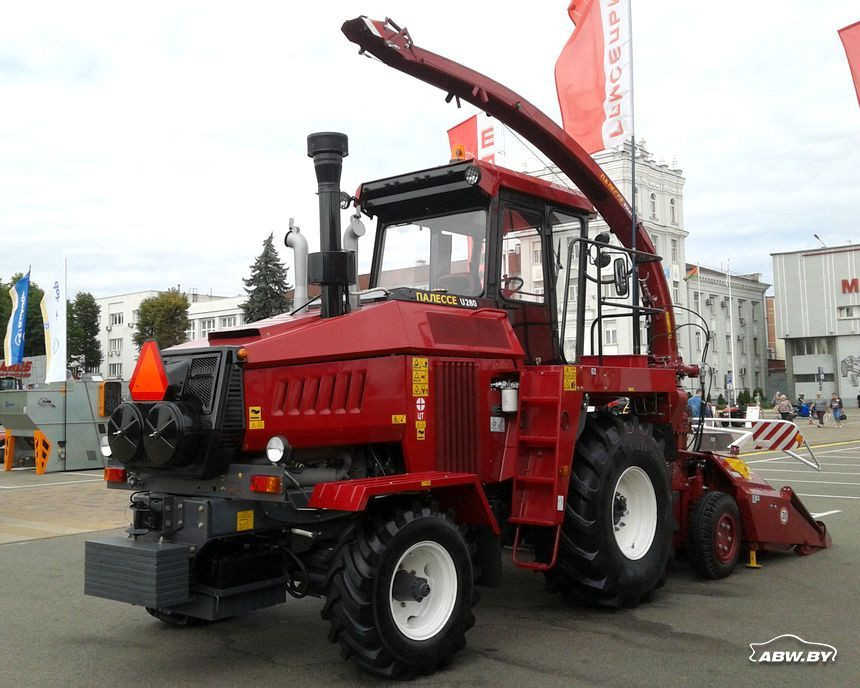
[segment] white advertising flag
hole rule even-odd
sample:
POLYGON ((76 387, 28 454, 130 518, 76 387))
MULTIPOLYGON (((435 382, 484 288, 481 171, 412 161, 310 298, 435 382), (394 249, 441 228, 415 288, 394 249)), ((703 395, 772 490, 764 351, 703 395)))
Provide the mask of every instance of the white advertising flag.
POLYGON ((46 360, 46 377, 45 382, 65 382, 67 377, 67 320, 65 270, 62 266, 44 294, 40 304, 44 325, 46 360))

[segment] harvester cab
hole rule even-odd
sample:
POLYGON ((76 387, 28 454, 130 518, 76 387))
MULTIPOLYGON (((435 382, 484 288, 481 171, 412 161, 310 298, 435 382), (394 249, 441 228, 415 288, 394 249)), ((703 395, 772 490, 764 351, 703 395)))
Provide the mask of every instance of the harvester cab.
MULTIPOLYGON (((544 573, 550 588, 570 600, 605 607, 632 606, 649 599, 664 580, 672 550, 685 551, 703 577, 722 578, 736 566, 742 549, 789 549, 808 554, 830 544, 824 525, 812 518, 789 487, 777 491, 753 474, 737 455, 700 451, 701 425, 691 426, 680 381, 700 371, 679 359, 672 296, 650 239, 611 180, 569 135, 525 99, 489 78, 416 46, 406 29, 361 17, 343 24, 345 36, 381 61, 486 111, 540 149, 577 190, 470 159, 361 184, 353 199, 339 189, 347 136, 329 131, 307 137, 319 187, 320 251, 307 256, 307 241, 292 223, 285 242, 296 252, 297 310, 161 351, 145 343, 125 402, 110 416, 108 486, 130 491, 132 522, 126 536, 101 537, 86 543, 86 593, 142 606, 163 622, 185 625, 222 619, 307 595, 322 596, 331 639, 362 668, 382 677, 411 677, 447 665, 474 623, 475 586, 500 584, 505 537, 516 565, 544 573), (355 251, 359 212, 377 223, 369 283, 359 290, 355 251), (609 355, 603 351, 605 313, 629 322, 631 353, 609 355), (342 240, 340 212, 352 202, 355 222, 342 240), (309 309, 304 267, 309 283, 319 285, 319 308, 309 309), (598 213, 610 229, 592 236, 588 226, 598 213)), ((769 428, 752 427, 750 435, 799 446, 800 441, 781 420, 769 428)))

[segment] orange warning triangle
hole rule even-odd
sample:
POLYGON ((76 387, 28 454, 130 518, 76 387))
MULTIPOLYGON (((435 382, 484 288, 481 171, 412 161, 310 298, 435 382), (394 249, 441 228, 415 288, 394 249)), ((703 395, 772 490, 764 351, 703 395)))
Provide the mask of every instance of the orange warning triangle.
POLYGON ((148 340, 143 343, 134 372, 131 377, 129 387, 130 395, 134 401, 162 401, 168 385, 166 373, 156 340, 148 340))

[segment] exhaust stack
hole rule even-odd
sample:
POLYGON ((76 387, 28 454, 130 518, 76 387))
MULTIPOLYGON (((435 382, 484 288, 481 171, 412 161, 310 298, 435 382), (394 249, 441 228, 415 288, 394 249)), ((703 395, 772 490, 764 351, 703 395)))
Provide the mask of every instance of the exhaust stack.
MULTIPOLYGON (((285 245, 293 250, 294 258, 294 269, 295 281, 293 305, 301 307, 308 302, 307 275, 308 253, 308 245, 307 240, 301 233, 299 227, 294 224, 294 220, 290 217, 289 228, 285 238, 285 245)), ((298 312, 305 312, 307 308, 301 308, 298 312)))
POLYGON ((352 252, 342 250, 340 216, 340 182, 343 158, 348 155, 348 140, 345 134, 333 132, 322 132, 309 135, 307 139, 309 157, 313 157, 318 186, 320 217, 320 252, 308 255, 308 282, 321 285, 321 317, 326 318, 342 315, 349 310, 348 285, 356 280, 356 267, 355 256, 352 252))

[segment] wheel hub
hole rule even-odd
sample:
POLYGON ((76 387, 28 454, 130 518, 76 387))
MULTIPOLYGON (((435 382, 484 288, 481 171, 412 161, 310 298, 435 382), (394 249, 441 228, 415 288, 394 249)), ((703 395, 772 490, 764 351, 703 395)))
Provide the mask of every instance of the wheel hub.
POLYGON ((717 521, 714 533, 714 551, 717 558, 721 563, 727 563, 733 560, 739 547, 739 543, 737 535, 737 525, 733 516, 728 513, 724 513, 717 521))
POLYGON ((658 518, 656 494, 650 478, 644 470, 637 466, 630 466, 620 475, 615 487, 612 508, 613 529, 616 543, 623 555, 630 560, 639 560, 650 551, 656 531, 658 518))
POLYGON ((426 578, 416 576, 414 571, 408 572, 400 568, 395 576, 392 594, 395 600, 403 602, 412 601, 420 602, 425 598, 431 594, 431 589, 426 578))
POLYGON ((419 641, 431 639, 444 629, 456 605, 458 584, 456 567, 450 553, 439 543, 429 540, 416 543, 407 549, 398 561, 391 579, 389 594, 391 615, 398 630, 409 639, 419 641))

